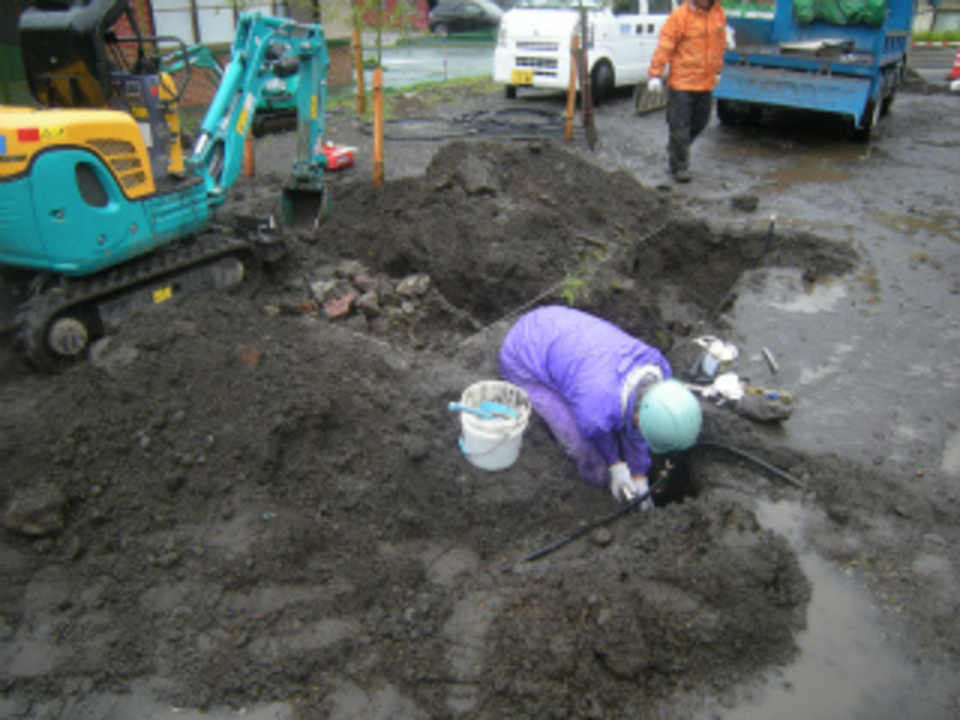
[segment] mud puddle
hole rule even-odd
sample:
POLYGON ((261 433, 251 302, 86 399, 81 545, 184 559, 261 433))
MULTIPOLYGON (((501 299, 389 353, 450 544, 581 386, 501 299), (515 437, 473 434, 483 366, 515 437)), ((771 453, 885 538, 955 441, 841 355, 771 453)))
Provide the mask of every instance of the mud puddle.
POLYGON ((886 275, 883 269, 869 268, 854 276, 811 280, 798 270, 772 268, 752 274, 744 281, 731 314, 740 333, 741 359, 736 370, 758 385, 769 385, 792 392, 798 403, 813 412, 797 413, 784 431, 783 440, 803 452, 818 454, 827 452, 874 465, 895 465, 921 479, 930 468, 948 468, 950 414, 936 411, 943 386, 952 384, 955 370, 929 353, 930 340, 919 337, 933 326, 941 326, 943 339, 957 336, 957 324, 949 313, 929 313, 923 284, 912 283, 909 295, 886 275), (921 451, 916 441, 922 439, 943 450, 940 456, 921 451), (777 373, 771 371, 760 351, 766 346, 777 360, 777 373), (893 353, 887 339, 892 333, 905 342, 893 353), (876 455, 876 439, 885 441, 885 455, 876 455), (850 423, 850 411, 857 421, 850 423))
MULTIPOLYGON (((807 629, 798 634, 799 657, 791 665, 770 673, 760 682, 738 691, 735 703, 721 710, 724 720, 808 720, 822 718, 868 719, 882 717, 908 717, 920 720, 946 717, 948 701, 942 690, 943 671, 914 665, 892 644, 889 632, 876 605, 853 576, 837 568, 811 549, 804 538, 809 526, 817 521, 814 511, 797 502, 757 500, 756 513, 761 525, 785 537, 798 554, 799 562, 812 586, 812 595, 807 611, 807 629)), ((717 706, 697 715, 698 720, 716 717, 717 706)))

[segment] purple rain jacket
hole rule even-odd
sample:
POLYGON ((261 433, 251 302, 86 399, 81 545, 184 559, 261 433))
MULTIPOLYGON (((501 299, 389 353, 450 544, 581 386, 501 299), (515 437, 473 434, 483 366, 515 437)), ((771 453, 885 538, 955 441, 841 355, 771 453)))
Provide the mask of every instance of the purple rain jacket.
POLYGON ((549 306, 534 310, 521 317, 509 331, 501 348, 499 362, 503 379, 522 388, 528 393, 533 407, 550 428, 556 439, 576 464, 582 478, 596 485, 609 486, 609 466, 622 460, 626 461, 633 475, 646 475, 651 463, 648 446, 633 422, 633 392, 624 410, 620 394, 630 371, 645 365, 657 365, 665 379, 672 376, 672 370, 661 353, 606 321, 575 309, 561 306, 549 306))

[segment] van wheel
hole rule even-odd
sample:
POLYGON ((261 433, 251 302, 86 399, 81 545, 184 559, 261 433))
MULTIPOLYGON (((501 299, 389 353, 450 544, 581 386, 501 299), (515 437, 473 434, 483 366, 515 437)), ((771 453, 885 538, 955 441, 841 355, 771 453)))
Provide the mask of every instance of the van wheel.
POLYGON ((612 95, 614 88, 614 72, 612 67, 607 61, 600 61, 593 69, 591 75, 591 89, 592 99, 595 105, 599 105, 606 99, 612 95))
POLYGON ((505 85, 505 98, 509 100, 515 99, 517 95, 517 86, 513 85, 505 85))

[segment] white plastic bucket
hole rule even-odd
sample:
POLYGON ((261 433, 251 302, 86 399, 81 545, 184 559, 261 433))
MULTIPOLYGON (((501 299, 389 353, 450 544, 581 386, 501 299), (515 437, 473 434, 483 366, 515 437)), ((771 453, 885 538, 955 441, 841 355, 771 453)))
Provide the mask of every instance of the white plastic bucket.
POLYGON ((499 381, 483 381, 470 386, 462 393, 460 405, 477 408, 483 402, 495 402, 508 406, 516 412, 516 417, 500 417, 485 418, 466 412, 460 412, 462 433, 459 443, 464 456, 472 465, 483 470, 494 471, 507 469, 515 463, 522 445, 522 437, 528 423, 531 410, 529 398, 524 390, 507 382, 499 381))

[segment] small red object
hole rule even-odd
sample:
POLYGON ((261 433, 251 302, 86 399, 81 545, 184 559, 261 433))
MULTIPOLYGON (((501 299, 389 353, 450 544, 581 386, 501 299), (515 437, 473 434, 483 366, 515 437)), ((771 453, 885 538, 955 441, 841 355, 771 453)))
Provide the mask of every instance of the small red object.
POLYGON ((325 314, 329 319, 334 320, 345 316, 349 314, 353 302, 355 298, 354 294, 350 293, 341 297, 331 299, 325 302, 323 306, 325 314))
POLYGON ((341 170, 354 164, 354 148, 343 146, 339 146, 327 140, 322 147, 322 151, 327 159, 327 170, 341 170))
POLYGON ((248 368, 254 369, 258 367, 262 358, 262 352, 256 348, 250 347, 245 347, 238 350, 238 356, 242 364, 248 368))
POLYGON ((951 71, 947 77, 947 80, 955 80, 960 79, 960 48, 957 51, 951 71))

